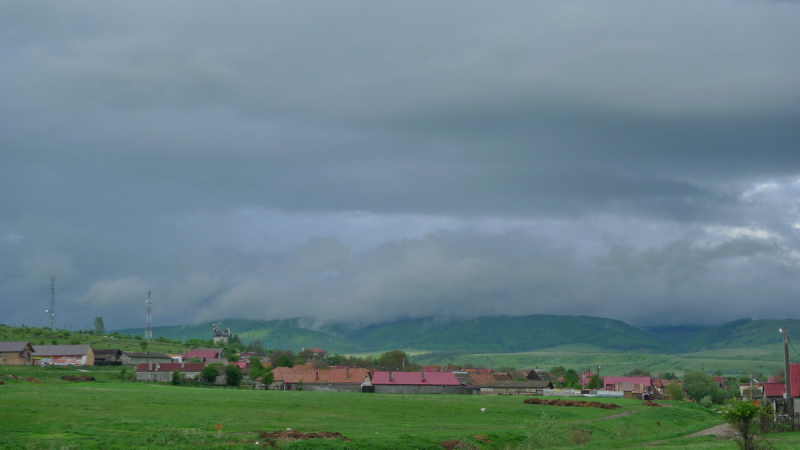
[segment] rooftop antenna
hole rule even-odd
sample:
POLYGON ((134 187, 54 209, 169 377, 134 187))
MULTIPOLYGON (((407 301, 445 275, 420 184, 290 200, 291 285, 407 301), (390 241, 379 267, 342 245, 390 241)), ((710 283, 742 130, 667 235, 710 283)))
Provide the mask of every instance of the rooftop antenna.
POLYGON ((152 326, 151 307, 152 303, 151 299, 151 292, 152 291, 148 290, 148 300, 146 301, 147 305, 147 322, 145 334, 145 340, 152 340, 152 326))
POLYGON ((56 292, 55 287, 55 277, 51 277, 51 281, 50 285, 51 291, 51 304, 50 309, 47 309, 46 312, 50 317, 50 327, 52 331, 55 331, 55 296, 56 292))

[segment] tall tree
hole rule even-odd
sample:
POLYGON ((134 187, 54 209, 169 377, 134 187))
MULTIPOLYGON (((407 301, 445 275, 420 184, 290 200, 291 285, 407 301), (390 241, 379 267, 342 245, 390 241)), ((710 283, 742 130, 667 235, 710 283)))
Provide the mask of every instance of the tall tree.
POLYGON ((94 331, 95 335, 97 335, 101 336, 105 334, 105 329, 104 322, 102 317, 96 317, 94 320, 94 331))

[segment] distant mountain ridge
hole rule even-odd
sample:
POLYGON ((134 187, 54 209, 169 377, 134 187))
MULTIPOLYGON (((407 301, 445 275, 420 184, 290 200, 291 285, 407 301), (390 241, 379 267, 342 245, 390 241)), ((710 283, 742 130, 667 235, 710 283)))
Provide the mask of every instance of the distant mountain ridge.
MULTIPOLYGON (((327 325, 314 329, 310 320, 301 318, 268 321, 233 319, 219 321, 245 342, 260 340, 266 348, 280 348, 298 351, 303 348, 318 347, 333 353, 377 352, 398 349, 414 349, 436 351, 461 351, 469 353, 515 353, 572 344, 591 344, 615 351, 634 351, 660 353, 686 352, 713 349, 747 347, 779 343, 782 339, 777 330, 781 326, 800 331, 800 320, 762 320, 742 319, 714 327, 693 325, 638 328, 618 320, 585 316, 529 315, 525 316, 493 316, 470 319, 448 319, 427 318, 403 320, 384 324, 356 327, 341 323, 327 325)), ((212 336, 213 321, 199 324, 153 328, 153 336, 183 340, 195 338, 208 339, 212 336)), ((118 330, 125 334, 143 334, 143 329, 118 330)))

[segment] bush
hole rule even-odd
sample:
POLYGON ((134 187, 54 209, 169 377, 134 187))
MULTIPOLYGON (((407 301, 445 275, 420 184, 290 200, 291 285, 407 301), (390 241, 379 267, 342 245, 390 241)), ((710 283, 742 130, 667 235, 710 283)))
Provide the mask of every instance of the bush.
POLYGON ((175 370, 172 374, 171 384, 174 385, 179 385, 183 382, 185 378, 185 374, 179 370, 175 370))
POLYGON ((684 374, 683 386, 690 398, 698 402, 705 397, 710 396, 713 403, 723 404, 728 398, 728 394, 724 390, 720 389, 709 375, 701 371, 694 371, 684 374))
POLYGON ((231 364, 227 365, 225 370, 226 372, 226 384, 230 386, 238 386, 243 379, 243 375, 240 369, 237 365, 231 364))
POLYGON ((770 406, 766 404, 761 406, 749 401, 734 399, 722 409, 722 417, 736 432, 736 443, 741 450, 752 450, 771 447, 768 442, 755 439, 757 419, 765 417, 771 418, 772 410, 770 406))
POLYGON ((703 397, 699 402, 700 405, 706 408, 710 408, 713 404, 713 401, 711 395, 706 395, 708 396, 703 397))

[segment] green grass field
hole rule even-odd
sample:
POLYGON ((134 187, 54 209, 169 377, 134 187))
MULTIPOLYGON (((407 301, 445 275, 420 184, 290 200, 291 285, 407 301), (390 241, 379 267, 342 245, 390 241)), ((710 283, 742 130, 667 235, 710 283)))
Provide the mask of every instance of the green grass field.
MULTIPOLYGON (((718 441, 712 437, 685 438, 687 434, 720 424, 718 415, 697 405, 681 402, 663 402, 671 407, 653 408, 632 400, 601 400, 622 405, 620 410, 589 408, 525 405, 522 396, 413 395, 235 390, 181 387, 119 381, 114 370, 94 368, 88 373, 70 369, 1 367, 0 376, 7 384, 0 386, 0 403, 3 413, 0 422, 0 448, 17 449, 202 448, 249 448, 268 445, 259 436, 260 432, 290 429, 305 432, 336 431, 353 440, 313 440, 276 444, 282 448, 393 449, 416 448, 440 448, 439 442, 459 439, 478 449, 530 449, 544 437, 553 437, 550 447, 569 448, 577 446, 572 440, 572 428, 594 430, 586 448, 635 448, 647 445, 659 448, 699 449, 704 448, 736 448, 732 441, 718 441), (77 373, 95 376, 99 381, 79 383, 59 380, 61 375, 77 373), (8 373, 39 378, 44 384, 7 379, 8 373), (217 435, 216 424, 222 424, 221 436, 217 435)), ((785 433, 776 437, 777 448, 791 448, 800 442, 796 433, 785 433)))
MULTIPOLYGON (((629 372, 634 369, 645 369, 655 374, 667 371, 680 374, 694 370, 703 370, 709 373, 720 370, 727 376, 737 376, 743 373, 762 373, 768 375, 783 367, 783 358, 782 347, 764 347, 711 350, 691 353, 673 354, 657 354, 611 351, 588 345, 570 345, 530 352, 498 354, 459 354, 447 358, 449 362, 457 364, 470 364, 476 367, 498 367, 509 366, 519 368, 537 368, 549 369, 555 366, 562 366, 576 370, 585 369, 596 370, 597 365, 602 365, 601 374, 618 376, 629 372)), ((422 354, 415 357, 415 361, 425 364, 441 364, 441 356, 434 353, 429 356, 422 354)))

